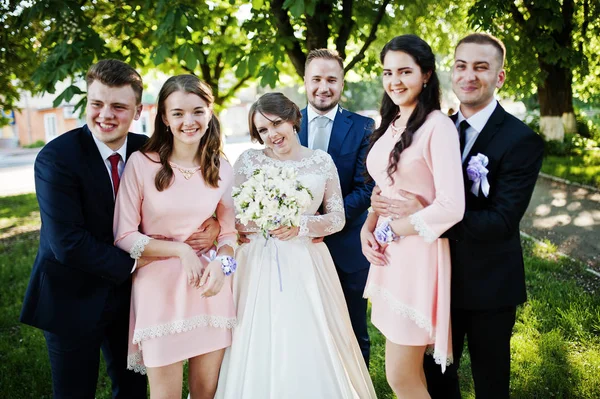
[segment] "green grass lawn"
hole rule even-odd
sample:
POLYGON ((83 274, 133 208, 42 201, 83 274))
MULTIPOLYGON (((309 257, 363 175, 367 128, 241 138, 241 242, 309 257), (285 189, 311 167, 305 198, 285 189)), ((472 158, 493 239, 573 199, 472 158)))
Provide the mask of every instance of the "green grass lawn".
POLYGON ((545 155, 542 167, 542 172, 578 183, 590 185, 600 189, 600 151, 590 150, 580 155, 567 155, 563 156, 551 155, 545 155))
MULTIPOLYGON (((600 398, 600 292, 598 280, 586 273, 580 264, 558 257, 554 248, 524 240, 529 301, 519 309, 512 342, 512 374, 511 389, 513 398, 600 398)), ((50 369, 43 336, 39 330, 20 324, 18 320, 21 303, 37 248, 38 239, 39 215, 34 194, 0 198, 0 324, 0 398, 51 398, 50 369)), ((379 399, 394 398, 385 380, 384 361, 384 338, 371 326, 373 346, 371 373, 379 399)), ((468 358, 464 356, 461 368, 462 386, 465 398, 474 398, 468 358)), ((109 380, 101 369, 97 398, 110 398, 109 380)))

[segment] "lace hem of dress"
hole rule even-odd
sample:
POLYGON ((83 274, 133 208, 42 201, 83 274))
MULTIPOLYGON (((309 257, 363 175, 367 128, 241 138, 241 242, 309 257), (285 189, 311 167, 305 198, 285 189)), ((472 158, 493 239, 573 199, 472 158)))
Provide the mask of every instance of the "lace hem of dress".
POLYGON ((435 351, 435 344, 432 344, 427 346, 425 354, 427 355, 431 355, 433 358, 436 364, 440 365, 444 364, 446 367, 452 364, 453 362, 453 357, 452 355, 448 356, 439 353, 435 351))
POLYGON ((147 371, 146 368, 143 363, 142 354, 140 350, 136 352, 128 355, 127 358, 127 369, 143 375, 145 375, 147 371))
POLYGON ((418 212, 409 216, 409 220, 410 222, 421 237, 423 237, 426 243, 433 243, 438 237, 429 227, 422 218, 418 212))
POLYGON ((189 331, 199 327, 210 327, 230 329, 234 328, 237 324, 237 319, 234 317, 230 317, 206 315, 201 315, 189 319, 176 321, 156 326, 140 329, 135 329, 133 337, 133 343, 138 344, 142 341, 158 337, 180 333, 189 331))
POLYGON ((151 238, 145 235, 143 235, 137 240, 136 240, 132 247, 130 251, 130 257, 137 260, 141 257, 146 245, 148 244, 151 238))
POLYGON ((372 283, 366 287, 364 294, 365 299, 377 296, 384 300, 396 314, 406 317, 415 322, 417 326, 427 331, 430 337, 434 339, 435 332, 431 320, 425 317, 424 315, 412 308, 407 306, 397 299, 387 290, 372 283))

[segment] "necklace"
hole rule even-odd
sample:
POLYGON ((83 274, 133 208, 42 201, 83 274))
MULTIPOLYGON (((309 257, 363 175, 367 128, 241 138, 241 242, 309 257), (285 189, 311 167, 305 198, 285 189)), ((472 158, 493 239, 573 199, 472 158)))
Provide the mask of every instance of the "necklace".
POLYGON ((400 134, 402 134, 406 128, 406 125, 397 127, 395 126, 395 122, 400 118, 400 114, 398 114, 393 120, 390 125, 392 130, 392 136, 395 140, 400 134))
POLYGON ((176 165, 174 165, 180 172, 185 179, 188 180, 198 171, 200 170, 200 167, 190 168, 182 168, 176 165))

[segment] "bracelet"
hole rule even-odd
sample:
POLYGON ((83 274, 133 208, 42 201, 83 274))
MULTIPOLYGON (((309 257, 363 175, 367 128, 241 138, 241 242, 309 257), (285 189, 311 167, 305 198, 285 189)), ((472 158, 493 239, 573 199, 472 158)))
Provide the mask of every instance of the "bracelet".
POLYGON ((392 219, 386 219, 375 229, 374 233, 375 239, 381 244, 389 244, 399 238, 393 231, 389 224, 392 219))
POLYGON ((221 265, 221 268, 224 274, 224 275, 228 276, 232 274, 236 271, 237 267, 237 263, 235 259, 234 258, 230 256, 222 255, 223 256, 218 256, 213 259, 220 261, 221 265))

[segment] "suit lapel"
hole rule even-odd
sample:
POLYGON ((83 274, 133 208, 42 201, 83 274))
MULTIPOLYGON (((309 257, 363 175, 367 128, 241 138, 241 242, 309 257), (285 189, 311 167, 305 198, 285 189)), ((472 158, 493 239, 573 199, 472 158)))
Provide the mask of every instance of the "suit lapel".
POLYGON ((330 139, 328 149, 328 153, 335 159, 339 154, 341 150, 344 141, 353 124, 352 120, 348 118, 348 112, 344 110, 340 107, 340 112, 338 112, 334 120, 330 139))
POLYGON ((485 156, 485 149, 489 143, 498 131, 501 124, 504 119, 506 111, 502 108, 500 104, 498 103, 494 111, 480 133, 471 149, 467 155, 463 164, 467 166, 470 157, 479 153, 483 153, 485 156))
POLYGON ((91 176, 88 184, 94 185, 94 189, 98 195, 98 200, 106 204, 110 204, 111 208, 114 208, 114 202, 112 184, 106 166, 96 145, 92 137, 92 133, 86 125, 82 129, 82 136, 81 140, 84 154, 83 160, 87 165, 91 176))
POLYGON ((301 112, 302 117, 301 120, 301 125, 300 132, 298 132, 299 139, 302 146, 308 147, 308 125, 307 110, 305 107, 301 112))

